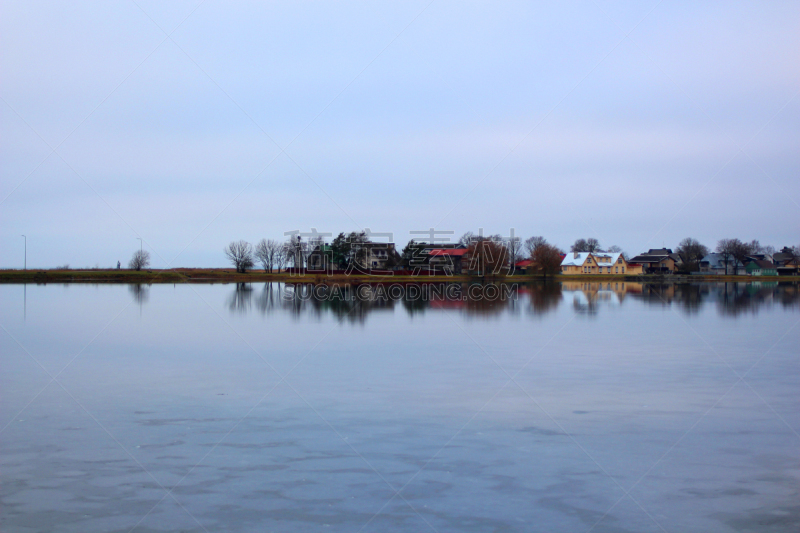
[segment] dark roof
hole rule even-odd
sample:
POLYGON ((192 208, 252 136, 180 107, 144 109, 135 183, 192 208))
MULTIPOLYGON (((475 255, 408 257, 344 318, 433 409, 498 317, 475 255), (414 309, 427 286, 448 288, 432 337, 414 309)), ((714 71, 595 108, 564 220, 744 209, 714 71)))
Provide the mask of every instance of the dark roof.
POLYGON ((773 261, 777 264, 797 264, 800 258, 796 257, 791 253, 777 253, 773 255, 773 261))
POLYGON ((758 266, 759 268, 764 269, 774 269, 776 268, 774 264, 772 262, 764 260, 755 260, 750 263, 750 264, 754 264, 758 266))
POLYGON ((649 254, 642 254, 634 257, 629 260, 629 262, 638 263, 658 263, 666 259, 670 259, 668 255, 654 255, 647 253, 649 254))
POLYGON ((646 253, 648 254, 641 254, 644 255, 654 255, 665 256, 673 253, 671 249, 663 248, 661 249, 651 249, 646 253))

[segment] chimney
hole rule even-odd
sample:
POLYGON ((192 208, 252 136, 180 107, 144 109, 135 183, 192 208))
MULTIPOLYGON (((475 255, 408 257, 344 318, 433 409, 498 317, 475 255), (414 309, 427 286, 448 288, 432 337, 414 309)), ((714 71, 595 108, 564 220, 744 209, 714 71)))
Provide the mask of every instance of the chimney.
POLYGON ((573 258, 576 259, 578 258, 580 253, 578 252, 574 252, 574 254, 573 258))

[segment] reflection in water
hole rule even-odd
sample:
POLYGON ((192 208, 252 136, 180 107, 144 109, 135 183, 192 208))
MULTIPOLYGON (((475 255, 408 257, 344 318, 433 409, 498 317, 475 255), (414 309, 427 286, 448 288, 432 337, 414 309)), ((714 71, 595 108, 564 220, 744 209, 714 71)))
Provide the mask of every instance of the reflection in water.
MULTIPOLYGON (((261 290, 254 290, 251 284, 238 283, 228 298, 228 307, 232 313, 248 313, 254 306, 263 316, 276 311, 289 312, 298 317, 305 314, 321 315, 330 313, 343 320, 356 323, 363 322, 371 312, 393 311, 398 304, 410 315, 423 314, 429 310, 455 310, 465 314, 489 316, 515 312, 526 308, 532 316, 541 316, 556 311, 564 301, 578 314, 597 315, 605 306, 622 306, 628 298, 653 306, 674 307, 687 314, 697 314, 708 304, 714 306, 722 316, 735 316, 745 313, 757 313, 761 308, 775 305, 800 308, 800 293, 797 282, 705 283, 576 282, 555 282, 551 281, 526 284, 470 284, 450 283, 330 285, 265 283, 261 290)), ((146 301, 149 288, 133 284, 130 289, 139 302, 146 301)))
MULTIPOLYGON (((472 315, 496 315, 514 308, 522 293, 531 296, 534 313, 542 313, 555 310, 561 297, 560 285, 553 283, 525 286, 521 288, 516 284, 466 284, 456 283, 331 285, 321 284, 289 284, 265 283, 263 289, 255 295, 255 308, 265 315, 277 310, 288 311, 296 316, 307 313, 319 316, 328 312, 349 322, 363 322, 368 314, 381 311, 393 311, 399 303, 411 315, 431 310, 456 310, 472 315)), ((253 289, 249 284, 238 284, 227 300, 231 312, 245 313, 251 309, 253 289)))
POLYGON ((134 301, 141 306, 149 300, 149 294, 150 288, 148 285, 138 284, 129 284, 128 288, 133 297, 134 301))
POLYGON ((253 289, 249 283, 235 283, 235 289, 229 297, 228 300, 228 306, 231 312, 236 312, 243 314, 249 312, 252 302, 253 289))
POLYGON ((800 307, 800 295, 797 282, 773 282, 753 282, 717 283, 709 282, 687 283, 632 283, 604 282, 600 283, 578 282, 565 282, 561 284, 564 290, 573 293, 573 308, 578 312, 591 314, 596 313, 602 304, 619 305, 628 297, 638 299, 649 305, 668 307, 674 305, 686 314, 696 314, 708 303, 714 305, 722 316, 734 316, 745 313, 757 313, 761 308, 779 304, 784 307, 800 307))
MULTIPOLYGON (((488 306, 477 301, 503 288, 497 285, 417 284, 418 293, 373 285, 332 299, 333 287, 275 284, 184 286, 69 286, 69 290, 32 285, 32 323, 19 322, 18 287, 0 285, 3 360, 1 422, 9 427, 2 434, 2 531, 58 530, 71 523, 88 533, 136 528, 143 504, 159 494, 118 447, 123 442, 148 469, 160 475, 193 473, 180 497, 188 510, 202 509, 201 520, 233 529, 356 532, 387 502, 385 482, 360 459, 365 456, 393 476, 429 463, 442 446, 458 435, 417 486, 413 502, 439 530, 526 531, 524 524, 546 523, 552 531, 587 531, 610 509, 604 530, 638 531, 653 525, 635 505, 620 506, 606 474, 577 450, 563 428, 578 436, 602 462, 625 478, 635 477, 672 449, 659 471, 648 477, 643 506, 702 531, 798 531, 798 439, 787 421, 796 425, 800 375, 795 338, 800 309, 797 284, 525 284, 488 306), (86 409, 77 409, 64 394, 37 393, 46 381, 30 357, 54 367, 89 334, 92 350, 76 360, 66 382, 86 409), (109 331, 108 314, 152 294, 141 320, 129 306, 109 331), (86 417, 87 412, 109 426, 111 440, 86 417), (526 390, 535 391, 547 413, 533 405, 526 390), (216 312, 242 336, 236 342, 216 312), (507 368, 524 387, 510 388, 507 368), (673 313, 691 312, 685 327, 673 313), (734 320, 732 313, 766 311, 734 320), (574 304, 592 315, 575 317, 574 304), (700 343, 690 328, 709 340, 700 343)), ((376 531, 419 531, 419 524, 399 505, 386 507, 373 526, 376 531)), ((168 506, 148 524, 193 525, 180 507, 168 506)))
POLYGON ((780 287, 777 282, 769 283, 744 284, 740 283, 724 283, 722 289, 718 291, 716 301, 719 311, 722 315, 735 316, 750 313, 757 313, 761 308, 771 306, 776 302, 780 302, 785 308, 800 305, 798 297, 797 284, 780 287))
POLYGON ((524 290, 519 291, 528 295, 530 306, 534 315, 543 315, 556 309, 562 300, 562 284, 550 281, 538 284, 531 284, 526 286, 524 290))
POLYGON ((278 283, 264 283, 262 290, 256 294, 255 301, 255 308, 262 314, 266 314, 272 311, 281 305, 282 288, 282 284, 278 283))

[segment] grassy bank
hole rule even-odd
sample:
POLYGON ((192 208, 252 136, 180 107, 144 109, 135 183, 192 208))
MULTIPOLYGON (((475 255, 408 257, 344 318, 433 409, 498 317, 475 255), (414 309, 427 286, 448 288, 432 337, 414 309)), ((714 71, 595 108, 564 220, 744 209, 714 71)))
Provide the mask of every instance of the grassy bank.
MULTIPOLYGON (((218 283, 251 282, 356 283, 373 282, 394 282, 398 283, 491 281, 522 282, 543 280, 544 276, 528 275, 481 277, 462 275, 448 277, 442 276, 331 275, 317 274, 293 275, 285 273, 268 273, 261 271, 252 271, 242 274, 230 269, 193 269, 147 270, 138 271, 109 269, 69 270, 0 270, 0 283, 140 283, 144 284, 163 283, 218 283)), ((732 282, 777 281, 800 282, 800 276, 764 276, 760 277, 707 275, 703 276, 641 276, 588 274, 584 275, 558 275, 549 279, 561 281, 605 282, 612 281, 665 282, 727 281, 732 282)))

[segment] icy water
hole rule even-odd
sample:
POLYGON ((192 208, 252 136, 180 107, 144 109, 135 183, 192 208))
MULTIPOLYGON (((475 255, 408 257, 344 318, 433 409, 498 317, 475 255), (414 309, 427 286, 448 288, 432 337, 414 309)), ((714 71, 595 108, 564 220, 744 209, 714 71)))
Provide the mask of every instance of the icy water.
POLYGON ((666 285, 576 284, 523 287, 500 302, 452 293, 428 302, 408 295, 382 300, 375 291, 320 301, 283 285, 52 285, 0 285, 0 532, 151 532, 162 531, 485 532, 540 531, 797 532, 800 528, 800 298, 797 284, 728 284, 666 285))

